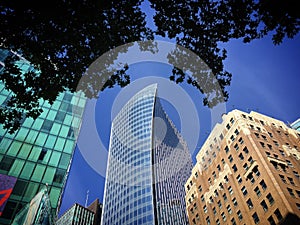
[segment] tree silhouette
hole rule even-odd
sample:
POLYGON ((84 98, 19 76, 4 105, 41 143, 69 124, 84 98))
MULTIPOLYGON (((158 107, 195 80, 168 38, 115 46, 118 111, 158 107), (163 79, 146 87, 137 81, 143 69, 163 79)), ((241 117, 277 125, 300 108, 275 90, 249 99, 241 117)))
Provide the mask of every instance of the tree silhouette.
MULTIPOLYGON (((291 0, 284 1, 276 0, 271 1, 265 0, 256 1, 252 0, 235 1, 231 0, 220 1, 206 0, 199 1, 185 0, 148 0, 155 11, 154 20, 156 27, 152 30, 146 26, 145 13, 141 11, 140 5, 144 0, 80 1, 54 0, 50 1, 31 1, 3 0, 0 4, 0 23, 1 27, 0 44, 2 49, 10 50, 16 52, 5 59, 5 66, 0 77, 6 88, 12 92, 11 97, 4 107, 0 107, 0 122, 12 133, 18 129, 21 119, 25 117, 37 118, 42 111, 38 100, 43 99, 52 103, 60 93, 66 90, 73 92, 78 88, 78 83, 90 64, 105 52, 118 46, 136 41, 151 40, 155 35, 166 36, 171 39, 175 39, 177 44, 186 48, 197 54, 209 67, 218 84, 212 82, 205 71, 194 71, 194 76, 187 76, 181 69, 174 67, 173 73, 169 78, 178 83, 186 81, 197 88, 201 92, 207 95, 203 100, 204 104, 213 107, 216 103, 228 100, 228 94, 224 87, 230 85, 232 74, 224 69, 223 62, 226 58, 226 49, 219 48, 219 43, 228 41, 232 39, 242 39, 246 43, 272 33, 274 44, 280 44, 285 37, 292 38, 299 32, 299 12, 291 0), (22 73, 16 63, 20 58, 18 54, 30 62, 32 69, 26 73, 22 73), (214 90, 216 85, 222 88, 212 95, 208 90, 214 90)), ((130 77, 126 72, 129 66, 125 65, 120 70, 112 72, 100 89, 98 83, 93 80, 86 80, 86 85, 93 87, 85 91, 86 97, 97 97, 97 92, 116 85, 125 86, 130 82, 130 77)), ((183 53, 178 49, 168 55, 171 63, 179 60, 178 55, 183 53)), ((113 55, 102 66, 107 66, 113 63, 117 56, 113 55)), ((188 63, 189 54, 179 62, 184 65, 188 63)))

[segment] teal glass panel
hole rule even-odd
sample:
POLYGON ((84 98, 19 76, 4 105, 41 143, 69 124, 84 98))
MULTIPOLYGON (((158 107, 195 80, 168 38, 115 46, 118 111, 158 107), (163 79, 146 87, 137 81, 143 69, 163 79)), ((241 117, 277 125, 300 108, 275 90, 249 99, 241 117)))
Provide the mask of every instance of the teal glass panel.
POLYGON ((62 125, 57 123, 54 123, 50 132, 50 133, 54 135, 58 135, 58 134, 60 130, 62 125))
POLYGON ((16 159, 13 164, 8 174, 9 175, 18 177, 16 176, 20 176, 19 175, 22 169, 25 162, 26 161, 22 160, 16 159))
POLYGON ((50 195, 51 203, 52 207, 57 207, 58 202, 60 194, 60 188, 52 187, 50 191, 50 195))
POLYGON ((53 184, 58 186, 62 186, 63 184, 64 179, 66 174, 66 170, 60 169, 58 168, 56 171, 56 172, 53 179, 53 184))
POLYGON ((72 116, 67 114, 65 117, 64 124, 72 124, 72 116))
POLYGON ((55 151, 53 151, 51 157, 49 161, 49 165, 57 167, 60 157, 60 153, 55 151))
POLYGON ((57 110, 59 109, 61 102, 59 101, 55 101, 52 106, 51 108, 57 110))
POLYGON ((32 118, 28 118, 24 121, 23 126, 29 128, 32 126, 32 125, 34 121, 32 118))
POLYGON ((75 144, 74 145, 74 141, 68 140, 67 140, 64 148, 64 152, 67 153, 72 153, 73 149, 75 144))
POLYGON ((49 112, 47 116, 47 119, 53 121, 54 121, 55 117, 57 113, 57 111, 52 110, 50 111, 49 112))
POLYGON ((27 202, 31 201, 31 200, 35 195, 38 191, 39 187, 39 184, 34 182, 30 182, 27 187, 23 198, 23 201, 27 201, 27 202))
POLYGON ((61 132, 60 130, 59 136, 66 138, 69 130, 69 126, 62 125, 61 132))
POLYGON ((45 168, 47 168, 43 165, 37 165, 32 175, 32 178, 30 178, 34 181, 40 182, 41 181, 44 174, 45 168))
POLYGON ((52 184, 55 172, 56 169, 53 167, 47 167, 46 171, 43 178, 42 183, 47 184, 45 183, 52 184))
POLYGON ((11 195, 13 199, 18 200, 20 201, 22 198, 23 194, 25 191, 27 187, 28 183, 29 182, 19 179, 18 179, 16 183, 12 192, 12 195, 11 195))
POLYGON ((34 143, 35 140, 38 134, 38 132, 34 130, 30 130, 29 134, 27 135, 29 136, 27 136, 25 141, 28 143, 34 143))
POLYGON ((55 150, 62 151, 64 147, 64 145, 66 140, 64 138, 58 137, 56 143, 54 147, 55 150))
POLYGON ((41 147, 36 146, 35 145, 32 149, 28 158, 28 160, 37 161, 39 157, 40 153, 42 149, 41 147))
POLYGON ((18 134, 16 135, 16 139, 21 141, 25 140, 26 137, 29 131, 29 129, 23 127, 22 126, 19 130, 18 134))
POLYGON ((49 135, 47 140, 45 144, 46 149, 47 148, 51 148, 51 150, 54 146, 56 140, 56 136, 50 135, 49 135))
POLYGON ((24 166, 22 172, 20 176, 21 178, 28 179, 30 178, 32 173, 35 166, 35 164, 31 162, 29 162, 27 161, 24 166))
POLYGON ((40 129, 42 125, 44 120, 43 120, 39 118, 37 118, 33 124, 32 127, 33 129, 40 130, 40 129))
POLYGON ((27 159, 27 158, 31 152, 32 145, 31 145, 24 143, 21 148, 18 154, 18 157, 23 159, 27 159))
POLYGON ((0 153, 1 153, 5 154, 10 145, 12 141, 12 140, 7 138, 3 138, 0 144, 0 153))
POLYGON ((67 169, 70 162, 71 155, 64 153, 63 152, 60 160, 59 165, 58 167, 63 169, 67 169))
POLYGON ((46 140, 47 136, 47 134, 45 133, 40 132, 36 140, 36 144, 38 144, 42 146, 43 146, 46 140))
POLYGON ((12 156, 16 156, 18 152, 19 151, 22 144, 22 143, 18 141, 14 141, 11 145, 7 153, 8 155, 12 156))

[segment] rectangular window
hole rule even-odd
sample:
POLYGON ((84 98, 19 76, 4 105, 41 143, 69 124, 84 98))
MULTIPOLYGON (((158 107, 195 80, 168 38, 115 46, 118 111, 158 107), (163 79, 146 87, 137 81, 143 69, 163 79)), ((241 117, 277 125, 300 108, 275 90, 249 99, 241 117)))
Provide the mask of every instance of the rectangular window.
POLYGON ((259 187, 257 187, 253 190, 255 191, 257 196, 260 197, 261 195, 261 193, 259 187))
POLYGON ((214 206, 213 211, 214 215, 218 214, 217 213, 216 208, 214 206))
POLYGON ((265 190, 267 189, 267 186, 265 182, 264 181, 263 179, 260 183, 260 184, 264 191, 265 190))
POLYGON ((238 170, 236 165, 234 164, 232 167, 233 171, 236 172, 238 171, 236 170, 238 170))
POLYGON ((249 149, 248 151, 247 147, 244 147, 243 152, 244 150, 245 154, 248 154, 249 153, 249 149))
POLYGON ((242 179, 240 175, 239 174, 236 178, 239 184, 243 183, 242 182, 242 179))
POLYGON ((290 196, 295 197, 293 190, 289 188, 287 188, 288 192, 289 192, 290 196))
POLYGON ((239 219, 240 220, 244 219, 243 218, 241 211, 239 210, 237 213, 237 215, 239 219))
POLYGON ((269 224, 272 225, 276 225, 276 224, 272 216, 271 215, 268 219, 269 224))
POLYGON ((232 210, 229 204, 227 207, 226 207, 229 214, 232 214, 232 210))
POLYGON ((253 208, 253 204, 250 198, 249 198, 246 203, 247 203, 248 208, 251 209, 253 208))
POLYGON ((257 224, 260 222, 259 218, 256 212, 252 215, 252 216, 254 223, 257 224))
POLYGON ((271 206, 274 202, 274 200, 270 192, 267 196, 266 196, 271 206))
POLYGON ((238 205, 236 198, 233 198, 232 201, 234 206, 237 207, 238 205))
POLYGON ((224 193, 223 196, 224 202, 226 202, 228 198, 227 197, 226 193, 224 193))
POLYGON ((220 200, 219 199, 218 204, 219 208, 221 209, 222 208, 222 204, 220 200))
POLYGON ((233 194, 233 190, 231 186, 229 186, 228 189, 229 194, 232 195, 233 194))
POLYGON ((263 209, 265 212, 268 211, 268 206, 266 202, 265 201, 264 199, 260 204, 263 209))
POLYGON ((247 190, 245 186, 243 186, 241 190, 244 196, 246 196, 248 194, 247 190))
POLYGON ((279 209, 276 209, 274 212, 275 216, 277 217, 278 221, 280 221, 284 218, 283 217, 279 209))
POLYGON ((207 207, 206 204, 203 208, 204 213, 207 213, 207 207))
POLYGON ((288 181, 289 179, 290 184, 295 185, 294 180, 293 182, 293 178, 289 177, 288 176, 288 181))
POLYGON ((225 220, 226 222, 226 216, 224 212, 223 211, 221 215, 224 222, 225 220))
POLYGON ((226 153, 230 152, 229 151, 229 147, 227 145, 224 150, 225 150, 226 153))

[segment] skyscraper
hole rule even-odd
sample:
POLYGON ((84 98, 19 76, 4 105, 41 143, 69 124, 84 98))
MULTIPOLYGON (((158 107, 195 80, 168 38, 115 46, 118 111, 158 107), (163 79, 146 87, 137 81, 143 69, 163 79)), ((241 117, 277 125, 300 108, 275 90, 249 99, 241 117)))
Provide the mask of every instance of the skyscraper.
POLYGON ((300 118, 298 119, 292 123, 290 124, 291 128, 295 129, 299 131, 300 131, 300 118))
MULTIPOLYGON (((85 104, 85 98, 79 94, 74 95, 70 93, 66 92, 59 96, 55 102, 51 105, 45 101, 41 101, 43 112, 37 119, 25 118, 21 121, 21 126, 19 130, 13 134, 9 134, 6 130, 0 127, 0 174, 8 175, 17 179, 11 194, 7 201, 0 219, 0 224, 10 224, 12 220, 20 209, 30 202, 33 197, 47 184, 53 213, 54 214, 59 205, 61 194, 64 187, 75 145, 76 138, 74 133, 78 132, 81 123, 81 119, 85 104)), ((0 103, 1 107, 5 107, 7 101, 10 97, 12 93, 6 90, 4 84, 0 82, 0 103)), ((33 70, 28 61, 22 58, 15 64, 23 71, 33 70)), ((6 56, 14 53, 1 50, 0 55, 1 66, 0 71, 5 66, 3 62, 6 56)))
POLYGON ((185 184, 186 194, 186 207, 190 224, 245 224, 249 225, 256 224, 300 224, 300 132, 292 129, 283 122, 265 115, 256 112, 246 113, 238 110, 234 110, 223 116, 223 122, 216 125, 197 155, 197 162, 190 177, 185 184))
POLYGON ((112 122, 106 180, 104 196, 102 219, 102 224, 187 224, 187 219, 185 211, 184 190, 184 184, 190 174, 192 167, 192 161, 186 143, 164 111, 157 95, 157 84, 153 84, 144 88, 132 97, 121 110, 112 122))

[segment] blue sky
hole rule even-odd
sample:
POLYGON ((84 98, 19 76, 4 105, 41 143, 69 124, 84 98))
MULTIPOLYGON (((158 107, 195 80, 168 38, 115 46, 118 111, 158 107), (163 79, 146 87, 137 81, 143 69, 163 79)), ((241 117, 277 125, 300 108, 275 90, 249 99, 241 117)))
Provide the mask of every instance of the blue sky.
MULTIPOLYGON (((227 50, 228 56, 225 62, 225 69, 233 74, 231 85, 227 89, 229 92, 229 99, 226 105, 226 112, 231 111, 233 109, 239 109, 248 112, 252 110, 259 112, 283 121, 287 123, 295 121, 300 115, 300 35, 292 39, 285 39, 283 43, 278 46, 274 46, 270 37, 254 41, 249 44, 245 44, 238 40, 233 40, 223 45, 227 50)), ((104 146, 104 150, 108 149, 112 112, 114 112, 122 106, 122 102, 118 100, 126 95, 125 99, 130 97, 129 93, 133 94, 133 90, 138 90, 143 84, 142 78, 153 76, 165 78, 169 76, 171 67, 161 63, 153 63, 145 62, 130 65, 129 74, 131 74, 132 84, 125 88, 127 92, 120 88, 107 89, 102 93, 97 101, 94 118, 101 141, 104 146), (114 105, 116 101, 118 105, 114 105)), ((78 148, 76 148, 60 211, 62 213, 76 202, 85 205, 87 192, 89 189, 88 205, 95 199, 98 198, 102 201, 104 188, 104 177, 90 167, 88 162, 86 162, 78 148)), ((202 96, 193 87, 184 84, 180 86, 189 95, 197 109, 200 126, 200 133, 196 151, 191 150, 193 158, 210 132, 212 127, 210 110, 202 105, 202 96)), ((180 130, 183 128, 177 108, 166 100, 163 104, 165 109, 180 130)), ((96 159, 102 166, 106 167, 106 162, 105 157, 96 159)), ((154 83, 156 78, 151 78, 154 83)))

